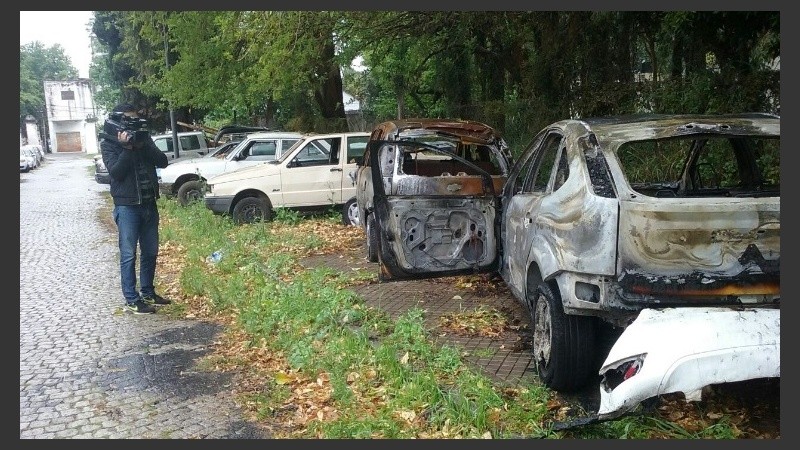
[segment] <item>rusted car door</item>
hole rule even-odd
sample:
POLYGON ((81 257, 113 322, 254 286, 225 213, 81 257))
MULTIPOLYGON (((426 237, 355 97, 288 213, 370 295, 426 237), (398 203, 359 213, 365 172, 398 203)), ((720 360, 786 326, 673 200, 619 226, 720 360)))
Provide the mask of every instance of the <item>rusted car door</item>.
POLYGON ((480 161, 471 161, 470 154, 488 151, 480 146, 443 147, 441 142, 397 141, 373 141, 369 152, 372 178, 374 212, 379 231, 379 247, 380 277, 382 281, 420 278, 495 271, 498 265, 497 233, 500 195, 507 174, 493 172, 481 166, 480 161))

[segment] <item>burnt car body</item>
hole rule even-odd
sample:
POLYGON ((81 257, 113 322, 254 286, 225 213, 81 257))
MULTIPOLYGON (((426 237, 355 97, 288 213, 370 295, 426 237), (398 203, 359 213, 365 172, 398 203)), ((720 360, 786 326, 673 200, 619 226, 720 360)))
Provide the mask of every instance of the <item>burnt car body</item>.
POLYGON ((495 217, 490 213, 498 209, 500 195, 512 162, 512 157, 503 138, 488 125, 473 121, 445 119, 409 119, 383 122, 373 130, 363 160, 359 165, 354 178, 360 223, 367 236, 368 260, 378 261, 378 241, 394 246, 393 251, 382 251, 381 278, 386 279, 448 275, 466 270, 494 270, 498 266, 495 217), (404 237, 395 240, 390 233, 379 240, 380 229, 403 229, 404 237), (488 210, 488 214, 474 212, 488 210))
POLYGON ((551 124, 538 134, 507 175, 498 204, 471 193, 453 197, 446 181, 414 180, 415 189, 401 190, 374 168, 391 167, 398 159, 373 157, 374 206, 382 281, 497 270, 512 292, 530 313, 533 332, 533 354, 540 379, 550 388, 561 391, 577 390, 592 380, 600 380, 600 418, 612 418, 634 408, 642 399, 673 392, 683 392, 689 400, 699 400, 702 387, 712 384, 780 376, 780 117, 768 114, 752 113, 735 115, 648 115, 564 120, 551 124), (615 341, 609 350, 601 344, 600 332, 611 329, 615 341), (498 266, 487 263, 496 255, 498 266))

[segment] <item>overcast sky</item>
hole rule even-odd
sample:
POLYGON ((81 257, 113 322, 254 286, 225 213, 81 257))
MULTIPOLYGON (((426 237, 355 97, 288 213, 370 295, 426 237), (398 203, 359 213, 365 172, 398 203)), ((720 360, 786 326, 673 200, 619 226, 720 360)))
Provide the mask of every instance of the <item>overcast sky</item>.
POLYGON ((50 47, 57 43, 63 47, 67 56, 71 59, 72 65, 78 69, 80 78, 89 78, 89 67, 91 60, 90 31, 88 31, 88 24, 92 16, 91 11, 20 11, 20 46, 35 41, 39 41, 46 47, 50 47))

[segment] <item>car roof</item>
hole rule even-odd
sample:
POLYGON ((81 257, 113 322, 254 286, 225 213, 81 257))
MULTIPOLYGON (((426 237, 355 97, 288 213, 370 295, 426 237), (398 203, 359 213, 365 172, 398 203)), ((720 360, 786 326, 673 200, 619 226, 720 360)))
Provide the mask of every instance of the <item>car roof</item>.
POLYGON ((349 136, 369 136, 370 133, 367 131, 350 131, 348 132, 320 133, 311 132, 303 134, 303 139, 322 138, 328 137, 349 136))
POLYGON ((554 123, 553 126, 565 129, 577 127, 578 133, 592 132, 599 141, 620 141, 654 139, 664 137, 694 134, 705 132, 727 132, 731 134, 780 135, 780 117, 773 114, 763 113, 713 114, 644 114, 573 119, 567 119, 554 123))
POLYGON ((274 131, 266 131, 264 132, 255 132, 249 133, 241 140, 264 138, 301 138, 304 134, 296 132, 274 131))
POLYGON ((472 120, 452 119, 413 118, 411 119, 402 119, 386 121, 376 126, 373 132, 373 136, 379 136, 385 139, 389 136, 415 131, 430 131, 436 133, 442 133, 465 137, 489 143, 502 138, 499 132, 487 124, 472 120))

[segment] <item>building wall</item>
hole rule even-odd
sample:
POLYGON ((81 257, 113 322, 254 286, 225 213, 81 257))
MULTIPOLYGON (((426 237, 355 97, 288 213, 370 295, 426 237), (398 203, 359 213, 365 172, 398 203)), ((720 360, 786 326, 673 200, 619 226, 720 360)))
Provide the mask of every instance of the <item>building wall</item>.
POLYGON ((90 79, 76 79, 63 81, 44 81, 44 87, 48 125, 47 128, 50 147, 53 153, 66 152, 82 152, 92 154, 99 153, 96 127, 97 121, 97 113, 94 102, 92 85, 90 79))

